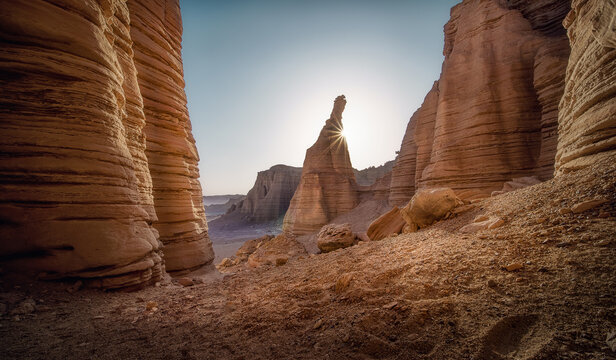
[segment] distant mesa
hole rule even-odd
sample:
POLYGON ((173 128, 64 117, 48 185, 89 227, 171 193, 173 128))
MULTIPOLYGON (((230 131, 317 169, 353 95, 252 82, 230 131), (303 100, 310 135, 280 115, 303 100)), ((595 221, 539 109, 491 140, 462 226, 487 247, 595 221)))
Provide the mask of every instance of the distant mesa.
POLYGON ((291 199, 297 188, 301 177, 302 168, 288 166, 286 165, 276 165, 267 170, 260 171, 253 186, 244 199, 234 202, 228 209, 226 213, 219 218, 210 221, 210 226, 214 228, 230 225, 239 225, 249 223, 262 223, 280 221, 288 209, 291 199))

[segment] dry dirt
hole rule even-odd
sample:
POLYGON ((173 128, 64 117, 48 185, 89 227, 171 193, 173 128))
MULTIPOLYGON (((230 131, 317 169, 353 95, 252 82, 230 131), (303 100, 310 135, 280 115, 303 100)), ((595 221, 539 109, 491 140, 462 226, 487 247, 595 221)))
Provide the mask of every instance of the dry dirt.
POLYGON ((375 242, 363 242, 351 248, 292 261, 282 266, 241 271, 225 275, 195 273, 188 276, 204 283, 183 287, 174 280, 138 292, 126 293, 83 289, 69 294, 66 284, 38 283, 16 286, 4 275, 0 303, 8 306, 0 321, 0 359, 59 359, 375 359, 616 359, 616 354, 606 344, 606 337, 616 326, 616 161, 610 160, 529 188, 479 201, 474 209, 414 234, 408 234, 375 242), (482 213, 501 217, 506 223, 500 228, 462 235, 458 230, 482 213), (577 203, 599 198, 608 202, 578 215, 561 211, 577 203), (36 300, 35 312, 21 315, 9 315, 27 297, 36 300), (507 272, 509 264, 520 269, 507 272))

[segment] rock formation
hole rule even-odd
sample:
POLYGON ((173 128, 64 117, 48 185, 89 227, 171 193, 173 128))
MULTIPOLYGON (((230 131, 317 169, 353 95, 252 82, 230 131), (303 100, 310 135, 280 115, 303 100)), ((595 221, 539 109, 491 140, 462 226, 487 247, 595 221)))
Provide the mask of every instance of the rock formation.
POLYGON ((295 236, 289 233, 284 232, 273 238, 262 241, 260 246, 259 246, 249 255, 246 265, 249 267, 254 268, 269 265, 281 266, 285 264, 290 260, 295 259, 301 256, 306 256, 308 255, 304 247, 296 240, 295 236))
POLYGON ((370 240, 376 241, 381 240, 393 234, 400 234, 406 224, 406 222, 402 216, 398 207, 394 206, 390 211, 382 215, 371 223, 367 231, 367 235, 370 240))
POLYGON ((247 195, 245 200, 240 204, 234 212, 239 212, 242 216, 242 218, 252 222, 265 222, 279 219, 283 217, 289 207, 290 202, 298 186, 301 177, 302 169, 297 167, 292 167, 284 165, 276 165, 267 170, 259 172, 254 185, 247 195))
POLYGON ((408 225, 416 230, 417 227, 424 228, 443 218, 456 207, 463 204, 461 200, 456 195, 452 189, 448 188, 436 188, 432 189, 423 189, 415 193, 412 199, 404 208, 400 209, 400 213, 408 225))
POLYGON ((561 173, 589 165, 604 157, 616 155, 616 3, 612 0, 595 0, 581 1, 577 0, 572 2, 572 9, 564 23, 568 30, 568 34, 571 44, 571 54, 567 70, 565 92, 560 104, 558 152, 556 158, 556 172, 561 173))
POLYGON ((185 104, 180 53, 181 25, 177 0, 152 1, 58 2, 38 0, 4 2, 0 24, 0 67, 3 95, 0 113, 3 135, 0 141, 2 178, 0 216, 0 257, 6 270, 43 272, 44 277, 79 277, 88 279, 88 285, 112 288, 144 285, 159 280, 164 270, 159 237, 167 244, 164 250, 168 269, 177 270, 206 263, 213 257, 206 229, 196 166, 197 158, 185 104))
POLYGON ((352 231, 350 224, 327 224, 319 232, 317 236, 317 246, 322 253, 325 253, 352 246, 358 243, 359 239, 352 231))
POLYGON ((351 163, 346 141, 341 134, 343 128, 342 121, 342 113, 346 104, 346 98, 342 95, 336 98, 331 115, 322 129, 316 143, 307 150, 299 186, 293 197, 289 208, 284 219, 284 228, 297 235, 306 234, 317 231, 324 225, 334 218, 353 209, 360 202, 355 177, 351 163))
POLYGON ((146 123, 144 130, 147 142, 146 153, 152 179, 154 200, 158 220, 153 224, 160 234, 160 239, 164 245, 165 264, 167 271, 173 271, 194 268, 212 261, 214 254, 208 236, 197 163, 198 155, 189 120, 184 89, 183 71, 181 55, 181 40, 182 32, 180 8, 177 0, 171 1, 156 2, 149 0, 129 0, 131 38, 135 41, 133 46, 135 63, 138 73, 138 82, 143 100, 146 123))
POLYGON ((568 10, 568 2, 556 0, 533 1, 513 0, 466 0, 452 8, 450 21, 445 26, 444 61, 441 76, 409 122, 392 175, 390 204, 404 205, 417 189, 425 187, 451 187, 463 198, 486 196, 502 187, 503 183, 516 177, 537 176, 544 180, 552 176, 556 144, 557 105, 564 87, 564 72, 569 52, 569 46, 560 22, 568 10))
POLYGON ((354 172, 356 179, 357 184, 361 186, 369 186, 375 184, 378 180, 382 178, 391 172, 396 161, 392 160, 385 163, 377 167, 373 166, 366 168, 362 170, 358 170, 354 169, 354 172))

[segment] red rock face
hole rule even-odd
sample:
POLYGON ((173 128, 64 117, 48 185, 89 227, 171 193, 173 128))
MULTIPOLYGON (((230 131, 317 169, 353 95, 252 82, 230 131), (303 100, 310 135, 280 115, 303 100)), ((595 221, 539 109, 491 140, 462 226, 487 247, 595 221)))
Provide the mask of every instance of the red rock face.
POLYGON ((345 96, 338 96, 335 101, 333 110, 330 117, 322 129, 316 143, 307 150, 299 186, 294 195, 284 219, 284 229, 298 235, 311 233, 317 231, 324 225, 334 218, 351 210, 360 202, 355 177, 351 163, 346 141, 341 135, 342 127, 342 113, 346 104, 345 96))
MULTIPOLYGON (((139 286, 157 281, 164 271, 158 230, 151 225, 161 218, 157 225, 165 241, 170 232, 178 235, 193 234, 202 249, 200 259, 191 263, 206 263, 210 252, 197 183, 196 158, 185 106, 179 49, 181 25, 176 1, 148 2, 141 32, 157 35, 146 41, 137 37, 138 49, 133 43, 131 23, 139 24, 139 3, 130 1, 131 10, 124 1, 52 3, 42 0, 16 0, 3 3, 0 25, 0 68, 3 93, 0 115, 3 136, 0 140, 2 184, 0 194, 0 257, 6 270, 44 272, 46 277, 82 277, 91 285, 109 288, 139 286), (169 207, 157 190, 166 187, 169 192, 187 194, 172 204, 185 227, 170 231, 165 225, 169 207), (164 158, 165 167, 154 161, 149 169, 146 153, 146 135, 150 154, 157 151, 152 144, 164 144, 172 154, 184 154, 185 164, 172 157, 164 158), (143 52, 148 49, 157 54, 161 73, 149 72, 134 58, 144 59, 143 52), (178 126, 160 136, 147 129, 160 121, 175 122, 178 126), (172 102, 152 105, 152 95, 146 89, 155 85, 160 94, 172 102), (182 181, 165 178, 163 167, 183 174, 182 181), (156 21, 163 12, 166 21, 156 21), (193 213, 184 221, 184 213, 193 213)), ((166 249, 167 259, 173 259, 172 247, 166 249)))
POLYGON ((440 79, 426 97, 423 106, 411 117, 392 176, 390 203, 396 205, 407 203, 417 189, 427 187, 451 187, 462 197, 469 198, 488 195, 492 191, 501 189, 503 183, 517 177, 536 175, 544 179, 551 177, 556 144, 557 103, 561 96, 564 83, 564 73, 569 49, 567 40, 558 29, 556 18, 564 16, 567 9, 567 1, 546 1, 542 2, 466 0, 452 9, 450 21, 445 26, 445 59, 440 79))
POLYGON ((153 225, 160 232, 160 239, 164 245, 165 263, 167 271, 174 271, 194 268, 212 261, 214 255, 208 235, 197 163, 199 158, 193 137, 186 104, 181 53, 182 22, 178 0, 155 1, 149 0, 130 0, 128 4, 130 15, 135 64, 138 72, 138 83, 143 100, 146 123, 144 131, 147 143, 146 152, 153 185, 154 202, 158 219, 153 225))
POLYGON ((558 152, 556 158, 556 174, 585 167, 604 157, 613 157, 616 153, 616 5, 614 1, 590 0, 586 1, 573 1, 572 10, 565 21, 572 49, 566 76, 566 84, 565 93, 560 104, 558 152))

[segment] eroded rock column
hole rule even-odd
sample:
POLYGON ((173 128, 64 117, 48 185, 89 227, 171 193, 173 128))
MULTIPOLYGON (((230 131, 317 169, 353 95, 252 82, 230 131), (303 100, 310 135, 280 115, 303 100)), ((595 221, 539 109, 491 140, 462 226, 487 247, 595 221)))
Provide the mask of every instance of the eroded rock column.
POLYGON ((208 235, 197 163, 199 159, 191 129, 186 103, 181 54, 182 23, 178 0, 129 0, 128 5, 130 11, 131 35, 134 42, 134 57, 138 75, 139 86, 143 99, 146 124, 144 131, 147 141, 146 152, 153 185, 154 202, 158 219, 154 224, 164 245, 165 264, 168 271, 175 271, 194 268, 213 261, 214 254, 208 235))
POLYGON ((342 116, 346 103, 346 98, 342 95, 335 99, 334 107, 330 116, 323 127, 315 144, 307 150, 299 186, 292 199, 284 220, 284 229, 292 232, 297 235, 312 233, 318 230, 332 219, 353 209, 359 202, 356 182, 345 138, 342 135, 342 116))
POLYGON ((146 145, 143 130, 145 123, 136 70, 132 61, 129 11, 124 1, 86 2, 56 2, 40 0, 15 0, 3 2, 0 17, 0 85, 3 90, 0 106, 0 122, 3 135, 0 139, 0 255, 5 271, 43 272, 43 278, 64 277, 87 278, 90 285, 112 288, 142 285, 158 280, 162 272, 158 231, 151 226, 156 219, 151 191, 152 185, 145 154, 146 145))

